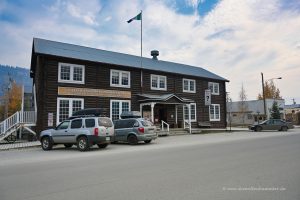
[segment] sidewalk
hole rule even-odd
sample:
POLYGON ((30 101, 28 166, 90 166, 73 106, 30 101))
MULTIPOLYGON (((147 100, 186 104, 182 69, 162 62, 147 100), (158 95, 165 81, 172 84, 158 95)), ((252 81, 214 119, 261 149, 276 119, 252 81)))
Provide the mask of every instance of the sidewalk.
POLYGON ((0 151, 2 151, 12 149, 26 148, 31 147, 39 147, 41 145, 40 141, 35 141, 31 142, 23 142, 7 143, 0 143, 0 151))

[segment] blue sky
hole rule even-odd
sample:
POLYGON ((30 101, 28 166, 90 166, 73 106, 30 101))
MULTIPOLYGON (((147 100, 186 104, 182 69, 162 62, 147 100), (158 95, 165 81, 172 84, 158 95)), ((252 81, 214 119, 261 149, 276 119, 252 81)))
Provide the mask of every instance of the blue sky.
POLYGON ((243 83, 249 99, 255 99, 261 90, 260 72, 264 73, 266 79, 282 76, 283 80, 276 80, 275 83, 288 104, 293 97, 300 104, 299 80, 300 72, 300 0, 262 0, 258 1, 248 0, 121 0, 26 0, 0 0, 0 63, 29 68, 32 44, 32 38, 36 37, 76 44, 113 51, 139 55, 140 49, 140 23, 135 21, 127 25, 126 21, 143 10, 143 55, 149 58, 151 49, 158 49, 160 53, 159 59, 199 66, 211 71, 230 80, 226 87, 233 100, 239 100, 238 94, 243 83))

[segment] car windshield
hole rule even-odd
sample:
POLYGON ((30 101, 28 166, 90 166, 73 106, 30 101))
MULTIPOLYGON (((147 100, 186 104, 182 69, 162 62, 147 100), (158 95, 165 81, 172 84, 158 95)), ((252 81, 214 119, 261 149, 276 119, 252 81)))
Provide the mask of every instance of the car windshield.
POLYGON ((110 119, 108 118, 101 118, 103 117, 99 118, 98 123, 99 121, 99 126, 110 127, 114 126, 113 125, 110 119))
POLYGON ((149 126, 153 126, 152 122, 151 122, 147 120, 141 120, 141 124, 146 127, 149 126))

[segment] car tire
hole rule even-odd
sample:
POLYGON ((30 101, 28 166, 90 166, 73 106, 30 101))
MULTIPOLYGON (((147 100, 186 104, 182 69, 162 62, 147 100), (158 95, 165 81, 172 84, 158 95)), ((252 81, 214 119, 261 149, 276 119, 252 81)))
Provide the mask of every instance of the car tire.
POLYGON ((282 126, 280 130, 283 131, 287 131, 289 129, 285 126, 283 126, 283 128, 282 126))
POLYGON ((144 141, 146 144, 151 143, 152 140, 146 140, 144 141))
POLYGON ((51 150, 53 146, 53 144, 50 138, 51 137, 46 136, 42 138, 41 143, 42 149, 46 151, 51 150))
POLYGON ((262 127, 258 126, 255 128, 256 133, 257 132, 258 132, 262 131, 262 127))
POLYGON ((89 150, 90 147, 88 141, 87 137, 83 136, 82 136, 78 138, 77 141, 77 149, 80 151, 85 151, 89 150))
POLYGON ((106 148, 108 145, 109 144, 97 144, 98 147, 102 149, 106 148))
POLYGON ((131 145, 136 145, 138 142, 138 140, 136 136, 134 135, 129 135, 127 138, 128 143, 131 145))
POLYGON ((64 144, 65 148, 71 148, 73 145, 74 144, 64 144))

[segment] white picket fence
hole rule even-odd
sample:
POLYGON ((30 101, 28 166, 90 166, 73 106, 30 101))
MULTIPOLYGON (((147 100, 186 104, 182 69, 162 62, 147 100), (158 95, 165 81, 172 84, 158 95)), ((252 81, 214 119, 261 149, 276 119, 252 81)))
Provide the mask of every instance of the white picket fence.
POLYGON ((0 123, 0 137, 4 137, 9 131, 11 129, 17 126, 22 124, 26 124, 32 126, 34 126, 36 123, 36 112, 34 111, 19 111, 14 114, 0 123))

